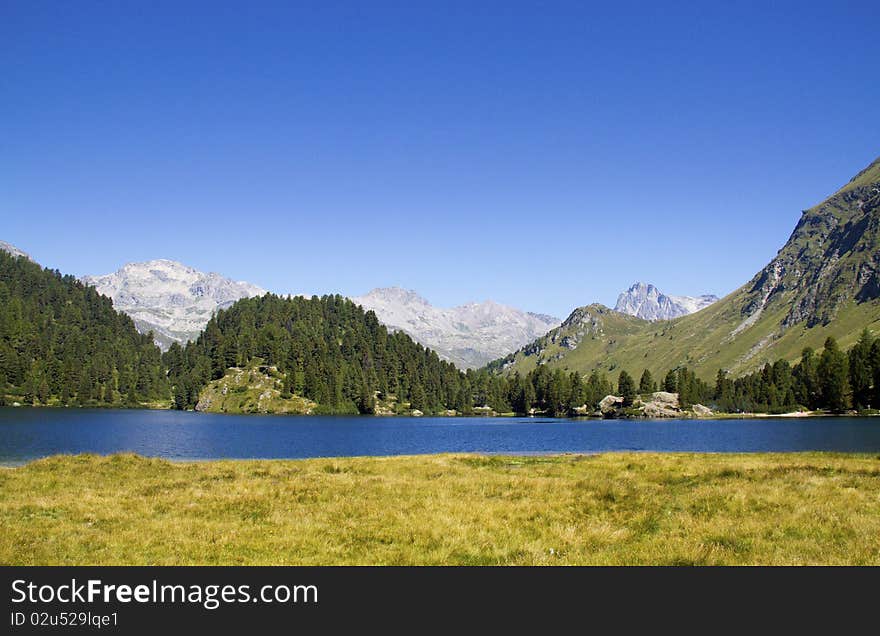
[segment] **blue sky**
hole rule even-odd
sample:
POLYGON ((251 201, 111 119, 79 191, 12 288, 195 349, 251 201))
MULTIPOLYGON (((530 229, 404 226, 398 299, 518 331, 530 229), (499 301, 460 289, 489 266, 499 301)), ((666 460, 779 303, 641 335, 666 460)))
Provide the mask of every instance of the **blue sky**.
POLYGON ((0 239, 16 244, 45 264, 76 275, 112 272, 126 262, 164 257, 260 284, 273 291, 362 293, 377 285, 413 287, 438 306, 487 299, 563 316, 576 306, 595 301, 613 304, 618 292, 636 280, 651 281, 670 293, 727 293, 749 279, 785 242, 803 209, 820 201, 880 154, 879 2, 512 3, 337 3, 29 2, 0 4, 0 239))

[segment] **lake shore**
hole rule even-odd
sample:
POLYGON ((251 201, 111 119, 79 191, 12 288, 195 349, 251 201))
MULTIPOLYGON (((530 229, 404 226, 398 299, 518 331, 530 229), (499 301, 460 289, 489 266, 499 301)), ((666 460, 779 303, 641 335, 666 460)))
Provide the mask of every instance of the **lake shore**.
MULTIPOLYGON (((880 417, 880 412, 867 412, 849 411, 841 413, 826 411, 795 411, 783 413, 766 413, 754 412, 732 413, 714 411, 710 414, 698 415, 690 411, 681 412, 674 417, 634 415, 621 415, 613 417, 607 417, 595 414, 571 415, 566 418, 560 418, 540 412, 521 414, 513 412, 494 412, 487 408, 477 408, 470 414, 447 411, 434 414, 420 414, 385 412, 373 414, 344 415, 368 418, 382 418, 389 417, 405 419, 409 418, 416 419, 426 417, 459 418, 546 418, 580 420, 605 420, 609 419, 628 420, 710 420, 772 418, 843 417, 880 417)), ((4 405, 0 408, 20 409, 77 410, 126 411, 136 410, 175 411, 171 406, 155 403, 145 403, 128 406, 107 406, 98 404, 86 406, 63 406, 59 404, 39 405, 24 405, 16 402, 4 405)), ((235 412, 187 410, 180 412, 220 415, 264 416, 269 415, 300 417, 318 417, 335 416, 331 413, 305 413, 235 412)))
POLYGON ((825 453, 757 454, 608 453, 595 455, 501 456, 449 454, 409 457, 291 460, 254 460, 177 463, 131 455, 51 457, 0 473, 0 563, 9 565, 342 564, 530 565, 625 564, 880 564, 880 501, 875 497, 880 479, 876 456, 825 453))

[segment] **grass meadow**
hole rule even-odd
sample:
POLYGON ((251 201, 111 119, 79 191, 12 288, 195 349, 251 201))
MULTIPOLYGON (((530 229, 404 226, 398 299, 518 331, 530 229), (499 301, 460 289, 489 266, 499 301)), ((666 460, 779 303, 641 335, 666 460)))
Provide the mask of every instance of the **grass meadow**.
POLYGON ((0 563, 7 565, 93 564, 100 565, 250 564, 559 565, 590 564, 726 565, 731 564, 880 564, 880 460, 877 456, 829 454, 613 454, 522 457, 452 455, 376 458, 229 461, 177 463, 131 455, 49 457, 17 468, 0 469, 0 563))

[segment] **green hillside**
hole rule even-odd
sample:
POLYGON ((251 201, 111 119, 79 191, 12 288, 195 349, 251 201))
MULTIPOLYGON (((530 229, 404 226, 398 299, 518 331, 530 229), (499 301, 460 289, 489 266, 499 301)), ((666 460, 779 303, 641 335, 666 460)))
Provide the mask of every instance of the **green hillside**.
POLYGON ((389 332, 373 314, 341 296, 282 298, 268 293, 261 297, 238 300, 231 308, 217 312, 198 339, 183 348, 175 343, 163 357, 173 385, 175 407, 183 409, 196 408, 234 412, 372 413, 382 410, 389 402, 404 403, 424 413, 444 412, 448 409, 465 412, 471 409, 476 389, 468 377, 402 332, 389 332))
POLYGON ((527 372, 540 364, 583 372, 627 370, 634 375, 647 367, 657 378, 672 367, 688 366, 705 380, 711 380, 718 369, 727 369, 731 375, 743 375, 779 358, 795 361, 804 347, 821 348, 826 336, 833 335, 844 349, 855 343, 863 327, 880 334, 880 158, 825 201, 805 211, 789 239, 774 259, 745 285, 706 309, 675 320, 651 323, 615 312, 598 304, 576 309, 562 325, 514 354, 489 365, 494 372, 527 372))
POLYGON ((133 406, 147 404, 168 404, 171 392, 161 364, 160 352, 149 334, 139 334, 130 318, 114 310, 111 301, 74 278, 42 267, 24 257, 16 257, 0 249, 0 404, 95 406, 133 406))

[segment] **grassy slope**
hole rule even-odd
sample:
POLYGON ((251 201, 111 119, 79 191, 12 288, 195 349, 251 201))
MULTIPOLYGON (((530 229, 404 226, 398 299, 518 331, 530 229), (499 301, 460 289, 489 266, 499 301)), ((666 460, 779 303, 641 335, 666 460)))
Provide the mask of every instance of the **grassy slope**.
POLYGON ((861 186, 865 186, 880 181, 880 158, 878 158, 864 169, 857 174, 835 194, 843 193, 854 189, 861 186))
MULTIPOLYGON (((718 303, 695 314, 667 322, 649 323, 642 321, 635 327, 631 321, 606 320, 602 335, 587 336, 575 350, 568 352, 559 343, 549 344, 541 357, 552 368, 559 367, 588 373, 595 368, 613 373, 625 368, 636 377, 647 367, 657 379, 667 371, 681 365, 688 365, 706 380, 712 380, 719 367, 739 376, 781 357, 795 363, 805 346, 820 350, 827 335, 834 335, 844 349, 854 343, 865 326, 880 335, 880 304, 875 301, 861 304, 851 303, 842 309, 830 325, 810 328, 800 325, 788 329, 778 338, 768 340, 763 348, 758 345, 774 333, 786 310, 782 307, 767 313, 753 326, 731 338, 731 333, 742 320, 737 310, 738 304, 734 299, 723 304, 718 303), (564 358, 552 359, 561 353, 565 353, 564 358)), ((539 356, 526 356, 519 352, 511 371, 528 372, 536 366, 539 356)), ((741 294, 740 289, 730 296, 741 294)))
POLYGON ((540 361, 552 366, 587 372, 596 369, 612 372, 624 368, 636 377, 647 367, 656 378, 679 365, 687 365, 709 381, 720 367, 736 376, 755 370, 767 362, 782 358, 794 362, 807 345, 819 350, 828 335, 833 335, 844 349, 854 343, 864 327, 880 335, 880 299, 857 303, 853 300, 839 301, 855 297, 853 285, 861 268, 872 261, 880 240, 875 213, 870 213, 855 244, 845 247, 847 224, 864 220, 861 206, 843 194, 880 182, 880 159, 857 175, 834 195, 806 212, 788 242, 773 261, 783 268, 783 276, 762 313, 752 325, 736 331, 767 289, 762 275, 773 270, 772 264, 749 282, 711 306, 695 314, 667 322, 651 323, 617 315, 606 308, 595 305, 583 308, 602 322, 602 330, 587 336, 572 352, 562 346, 563 337, 578 332, 579 326, 565 324, 543 339, 547 346, 539 357, 518 352, 509 371, 529 372, 540 361), (825 309, 833 319, 811 327, 805 319, 782 330, 781 325, 790 311, 821 283, 825 309), (831 248, 828 234, 842 243, 839 248, 831 248), (827 266, 830 272, 816 272, 827 266))
POLYGON ((747 455, 607 454, 596 456, 523 457, 439 456, 288 461, 232 461, 180 464, 128 455, 55 457, 0 472, 0 564, 790 564, 880 564, 880 468, 876 457, 826 454, 747 455))

